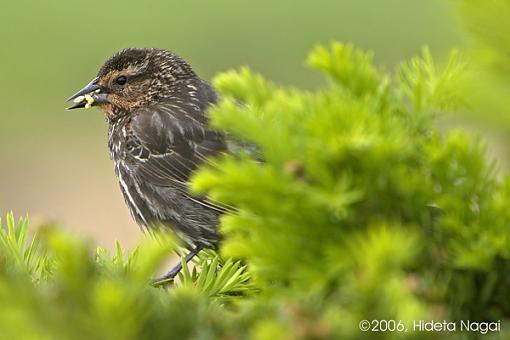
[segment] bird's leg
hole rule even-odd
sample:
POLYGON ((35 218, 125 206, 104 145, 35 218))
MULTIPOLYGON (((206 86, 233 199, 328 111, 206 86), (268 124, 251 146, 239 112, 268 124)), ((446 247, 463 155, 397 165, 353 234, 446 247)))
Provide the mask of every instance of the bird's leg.
MULTIPOLYGON (((174 279, 181 270, 182 268, 182 261, 179 261, 177 265, 171 269, 171 270, 161 277, 155 280, 156 285, 160 282, 166 282, 174 279)), ((185 263, 187 263, 202 250, 202 246, 197 246, 188 253, 185 257, 185 263)))

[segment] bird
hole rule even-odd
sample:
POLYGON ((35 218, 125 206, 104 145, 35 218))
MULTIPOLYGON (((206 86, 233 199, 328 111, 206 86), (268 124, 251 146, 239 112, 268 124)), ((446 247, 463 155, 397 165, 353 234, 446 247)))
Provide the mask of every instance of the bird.
MULTIPOLYGON (((221 238, 218 228, 220 216, 232 209, 227 205, 214 202, 207 197, 190 193, 189 186, 190 178, 197 169, 211 158, 228 152, 226 133, 211 128, 207 110, 218 101, 218 94, 208 82, 200 78, 187 61, 168 50, 156 48, 126 48, 114 54, 100 68, 96 76, 83 88, 68 99, 75 103, 67 109, 98 107, 104 113, 108 126, 108 146, 122 194, 134 220, 143 230, 168 229, 176 233, 190 251, 184 259, 187 263, 204 248, 217 248, 221 238)), ((173 280, 182 268, 181 261, 159 280, 173 280)))

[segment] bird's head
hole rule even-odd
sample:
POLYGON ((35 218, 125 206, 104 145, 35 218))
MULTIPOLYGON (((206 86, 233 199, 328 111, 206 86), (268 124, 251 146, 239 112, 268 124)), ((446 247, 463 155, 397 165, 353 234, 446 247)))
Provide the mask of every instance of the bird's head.
POLYGON ((93 106, 98 106, 111 118, 122 114, 131 112, 138 108, 171 96, 181 84, 191 79, 198 78, 188 63, 168 50, 148 48, 127 48, 115 54, 105 62, 94 79, 86 86, 68 99, 74 101, 74 105, 67 109, 84 108, 89 108, 93 106))

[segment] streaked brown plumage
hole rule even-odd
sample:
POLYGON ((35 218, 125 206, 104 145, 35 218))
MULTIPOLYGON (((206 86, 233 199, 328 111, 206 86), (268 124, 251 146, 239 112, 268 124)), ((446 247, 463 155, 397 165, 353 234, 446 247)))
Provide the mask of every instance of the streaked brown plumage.
MULTIPOLYGON (((96 78, 85 88, 70 98, 76 100, 73 108, 99 106, 106 116, 109 125, 108 144, 111 156, 124 198, 136 222, 145 229, 162 226, 171 228, 195 250, 187 257, 191 257, 202 248, 217 246, 220 238, 217 227, 219 215, 226 211, 226 207, 210 202, 207 198, 191 195, 188 190, 189 177, 208 157, 217 155, 227 150, 223 135, 209 127, 206 112, 207 107, 216 102, 217 95, 208 83, 201 79, 183 59, 166 50, 129 48, 119 52, 106 61, 99 71, 96 78)), ((173 276, 179 271, 178 267, 167 276, 173 276)))

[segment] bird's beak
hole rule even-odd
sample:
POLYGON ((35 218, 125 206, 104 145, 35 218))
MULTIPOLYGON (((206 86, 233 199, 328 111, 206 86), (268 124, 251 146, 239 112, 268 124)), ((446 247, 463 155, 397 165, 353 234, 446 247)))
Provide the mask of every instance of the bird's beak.
POLYGON ((93 80, 82 89, 67 99, 67 101, 73 100, 74 105, 66 109, 69 110, 79 108, 89 108, 93 106, 104 104, 108 103, 107 94, 102 92, 102 88, 97 84, 98 78, 94 78, 93 80))

